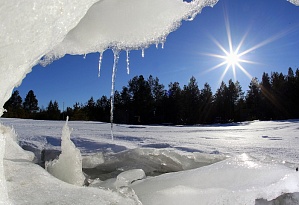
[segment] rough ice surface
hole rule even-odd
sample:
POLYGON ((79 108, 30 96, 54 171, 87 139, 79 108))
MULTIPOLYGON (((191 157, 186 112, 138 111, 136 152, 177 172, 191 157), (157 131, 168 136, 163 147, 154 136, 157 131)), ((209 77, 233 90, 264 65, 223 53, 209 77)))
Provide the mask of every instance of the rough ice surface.
POLYGON ((125 171, 118 175, 114 184, 115 184, 116 188, 125 187, 123 186, 128 186, 133 183, 132 182, 146 178, 145 172, 141 169, 135 169, 131 170, 125 171))
POLYGON ((276 164, 265 164, 257 161, 245 154, 240 155, 215 164, 197 169, 182 172, 167 174, 137 182, 131 186, 134 189, 140 200, 145 205, 149 205, 162 204, 166 205, 177 204, 184 204, 195 205, 199 203, 204 204, 216 205, 220 204, 224 205, 239 204, 255 204, 255 200, 262 197, 268 200, 274 199, 284 193, 291 193, 299 190, 299 174, 292 169, 276 164))
MULTIPOLYGON (((103 165, 114 167, 119 173, 105 180, 97 180, 91 181, 90 187, 73 186, 58 180, 40 167, 27 160, 4 160, 5 175, 9 199, 14 204, 44 204, 48 203, 73 204, 94 204, 98 203, 103 204, 142 204, 172 204, 198 204, 198 199, 205 204, 226 204, 273 205, 278 203, 283 204, 298 204, 299 194, 299 173, 294 169, 299 166, 298 153, 298 120, 289 120, 291 121, 248 122, 224 125, 218 125, 187 127, 142 126, 120 125, 115 126, 115 138, 112 145, 110 137, 110 124, 93 122, 69 122, 70 126, 74 128, 74 136, 73 140, 91 162, 89 167, 96 167, 96 157, 103 171, 107 171, 103 165), (132 169, 152 170, 154 164, 162 170, 166 167, 185 169, 191 168, 196 165, 201 168, 151 176, 141 180, 133 181, 143 176, 139 170, 136 174, 132 169), (128 181, 129 186, 115 187, 117 179, 124 174, 124 182, 128 181), (228 153, 231 157, 222 157, 220 153, 228 153), (245 151, 249 154, 241 154, 245 151)), ((6 125, 14 124, 14 128, 18 133, 20 142, 30 141, 38 147, 43 148, 44 138, 51 136, 51 140, 55 145, 59 139, 61 122, 57 121, 40 121, 16 119, 0 119, 6 125)))
POLYGON ((115 204, 132 205, 139 204, 135 200, 120 193, 102 189, 89 187, 81 187, 62 182, 47 172, 39 166, 29 162, 23 161, 16 161, 6 160, 4 161, 9 199, 11 200, 13 205, 31 205, 52 204, 75 205, 80 205, 84 204, 93 205, 106 205, 115 204))
POLYGON ((81 155, 80 150, 76 148, 74 144, 70 139, 70 134, 71 132, 69 127, 67 123, 68 121, 68 116, 67 119, 62 131, 61 149, 61 153, 59 156, 59 158, 52 161, 46 163, 46 170, 54 176, 61 180, 71 184, 82 186, 84 183, 85 178, 83 173, 82 170, 82 159, 81 155))
POLYGON ((10 204, 8 197, 8 195, 6 185, 6 179, 4 175, 4 170, 3 159, 5 152, 5 140, 6 136, 4 135, 4 131, 3 128, 5 127, 0 124, 0 203, 1 205, 10 204))
POLYGON ((100 151, 99 153, 93 154, 94 155, 84 156, 82 159, 82 167, 85 168, 94 168, 100 164, 103 164, 105 160, 103 155, 100 151))
POLYGON ((33 153, 28 151, 24 151, 18 144, 17 135, 14 129, 10 127, 5 127, 7 126, 0 125, 0 129, 3 133, 4 136, 6 136, 5 143, 5 151, 4 158, 7 159, 13 160, 14 159, 32 161, 34 160, 34 155, 33 153))
POLYGON ((299 6, 299 0, 288 0, 289 2, 297 6, 299 6))

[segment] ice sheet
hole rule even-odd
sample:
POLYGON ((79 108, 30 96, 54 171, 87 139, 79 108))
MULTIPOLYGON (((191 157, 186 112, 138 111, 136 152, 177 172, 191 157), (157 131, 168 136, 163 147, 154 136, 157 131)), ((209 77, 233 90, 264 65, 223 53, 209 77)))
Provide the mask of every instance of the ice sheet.
POLYGON ((283 166, 275 164, 265 164, 255 160, 245 154, 240 155, 215 164, 198 169, 182 172, 167 174, 137 182, 131 186, 135 191, 141 201, 145 205, 150 205, 161 204, 165 205, 178 204, 205 204, 216 205, 220 204, 224 205, 239 204, 255 204, 256 198, 263 198, 269 200, 274 199, 284 193, 291 193, 299 191, 299 174, 293 169, 287 168, 283 166))
MULTIPOLYGON (((283 202, 291 201, 295 203, 298 198, 298 194, 283 194, 298 192, 299 174, 295 169, 298 164, 298 135, 298 120, 293 121, 245 122, 240 124, 218 125, 186 127, 140 126, 120 125, 116 126, 114 145, 127 146, 127 150, 113 152, 112 145, 97 148, 91 147, 92 152, 85 152, 91 159, 95 157, 99 159, 99 165, 124 160, 124 164, 118 164, 120 173, 126 169, 130 171, 128 159, 138 158, 147 163, 154 159, 157 165, 163 166, 174 163, 186 168, 193 163, 203 163, 203 167, 186 171, 164 174, 154 177, 148 177, 144 180, 133 182, 133 190, 127 187, 116 189, 115 184, 116 178, 103 181, 96 181, 92 186, 101 187, 99 195, 103 196, 103 205, 110 200, 111 204, 120 197, 124 197, 131 203, 139 204, 139 200, 144 204, 154 204, 159 202, 152 202, 150 198, 154 198, 163 204, 180 204, 183 199, 185 204, 192 204, 196 201, 200 200, 205 204, 209 202, 212 204, 273 204, 278 201, 283 202), (230 153, 230 158, 219 162, 215 160, 219 154, 210 154, 211 150, 217 150, 221 153, 230 153), (255 158, 247 154, 241 154, 236 149, 236 145, 243 151, 248 151, 253 155, 258 152, 263 152, 255 158), (105 187, 115 190, 107 193, 105 187), (102 154, 92 156, 100 150, 102 154), (271 138, 279 138, 282 140, 271 140, 271 138), (271 158, 265 156, 274 153, 271 158), (183 149, 183 145, 190 148, 183 149), (272 200, 270 203, 264 200, 272 200), (127 163, 128 167, 124 167, 127 163)), ((81 204, 91 196, 90 205, 97 196, 95 189, 83 189, 69 185, 54 178, 43 169, 26 160, 4 160, 9 197, 16 204, 22 204, 21 201, 25 201, 34 197, 33 201, 24 204, 40 204, 48 202, 54 202, 53 196, 57 194, 59 202, 67 204, 81 204), (85 195, 84 199, 78 199, 79 190, 85 195)), ((54 136, 50 139, 56 145, 55 138, 59 139, 63 122, 23 120, 17 119, 0 119, 6 125, 13 124, 19 136, 20 141, 32 139, 38 145, 44 142, 44 137, 54 136)), ((106 123, 90 122, 69 122, 74 129, 73 133, 74 139, 83 151, 89 150, 86 141, 96 145, 101 143, 110 142, 110 125, 106 123)), ((139 174, 129 171, 129 179, 139 179, 139 174)), ((91 163, 92 167, 96 164, 91 163)))

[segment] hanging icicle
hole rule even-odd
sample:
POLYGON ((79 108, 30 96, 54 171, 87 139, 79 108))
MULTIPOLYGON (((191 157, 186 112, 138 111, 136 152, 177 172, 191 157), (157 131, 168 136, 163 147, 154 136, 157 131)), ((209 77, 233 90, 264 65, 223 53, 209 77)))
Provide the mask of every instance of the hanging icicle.
POLYGON ((100 77, 101 66, 102 62, 102 54, 104 53, 100 52, 99 60, 98 67, 98 77, 100 77))
POLYGON ((144 49, 142 49, 142 56, 144 59, 144 49))
POLYGON ((86 59, 86 54, 84 54, 83 59, 86 59))
POLYGON ((112 75, 112 83, 111 88, 110 103, 111 107, 110 111, 110 115, 111 131, 111 136, 112 140, 114 140, 113 133, 113 125, 114 109, 114 105, 115 83, 116 74, 117 70, 117 66, 119 57, 119 50, 113 50, 114 55, 114 59, 112 75))
POLYGON ((129 63, 129 55, 130 51, 128 50, 126 50, 126 55, 127 69, 127 74, 131 73, 130 72, 129 63))

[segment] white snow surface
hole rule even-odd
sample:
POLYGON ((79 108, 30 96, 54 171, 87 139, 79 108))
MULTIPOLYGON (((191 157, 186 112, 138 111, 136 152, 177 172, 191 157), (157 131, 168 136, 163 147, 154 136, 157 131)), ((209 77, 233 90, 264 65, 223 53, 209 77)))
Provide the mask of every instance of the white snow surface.
MULTIPOLYGON (((60 181, 49 174, 42 168, 28 160, 4 159, 5 176, 9 199, 14 204, 42 204, 51 202, 55 204, 82 204, 84 200, 91 200, 90 205, 95 197, 105 204, 111 203, 122 204, 255 204, 274 204, 274 201, 268 202, 264 200, 272 200, 286 193, 296 193, 290 198, 281 196, 282 204, 297 204, 299 188, 299 172, 294 171, 299 165, 299 154, 298 150, 299 142, 298 134, 299 120, 290 120, 288 121, 274 121, 264 122, 258 121, 221 125, 199 126, 151 126, 115 125, 113 142, 110 137, 110 124, 98 122, 78 122, 70 121, 69 125, 73 130, 71 138, 84 156, 84 158, 90 157, 91 163, 86 166, 93 169, 98 161, 99 170, 108 170, 109 166, 113 166, 115 173, 103 180, 96 180, 92 187, 83 187, 73 186, 60 181), (159 176, 149 175, 144 179, 141 169, 148 173, 153 169, 162 171, 159 176), (122 180, 121 187, 117 184, 117 178, 122 180), (163 170, 173 172, 163 174, 163 170), (265 201, 254 201, 261 198, 265 201), (92 157, 98 159, 92 161, 92 157)), ((42 121, 0 118, 4 126, 14 126, 21 145, 33 145, 37 150, 48 149, 59 150, 61 133, 64 122, 58 121, 42 121)))

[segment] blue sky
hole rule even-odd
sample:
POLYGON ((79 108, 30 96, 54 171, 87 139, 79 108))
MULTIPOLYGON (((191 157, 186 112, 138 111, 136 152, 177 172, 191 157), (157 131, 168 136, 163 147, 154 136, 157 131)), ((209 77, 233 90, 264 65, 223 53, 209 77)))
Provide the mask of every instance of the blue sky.
MULTIPOLYGON (((263 72, 271 73, 273 71, 282 72, 286 74, 289 67, 295 69, 299 67, 299 8, 284 0, 221 0, 212 8, 206 7, 192 22, 184 22, 178 30, 169 35, 163 49, 160 44, 158 50, 154 45, 145 50, 145 55, 143 59, 140 51, 130 51, 130 74, 128 75, 126 69, 126 52, 121 52, 116 77, 116 90, 121 91, 122 87, 127 85, 129 80, 138 75, 143 75, 146 79, 150 74, 159 78, 160 82, 167 88, 170 82, 179 82, 182 88, 187 84, 192 76, 196 77, 200 90, 206 81, 211 85, 213 92, 218 88, 220 79, 226 67, 225 65, 211 71, 206 72, 224 60, 206 54, 225 55, 212 39, 214 39, 222 45, 224 49, 229 50, 225 17, 229 22, 233 48, 236 49, 242 38, 247 35, 240 48, 239 53, 257 47, 244 55, 241 59, 256 62, 255 64, 241 63, 243 67, 251 76, 256 77, 260 80, 263 72)), ((85 59, 81 56, 66 56, 45 67, 38 65, 34 67, 32 72, 27 75, 20 87, 16 88, 24 99, 29 90, 33 90, 39 101, 39 106, 46 108, 50 100, 57 100, 61 109, 68 106, 72 107, 75 102, 85 103, 92 96, 97 99, 104 95, 109 96, 111 89, 111 80, 113 60, 113 55, 111 51, 104 51, 100 77, 98 77, 98 63, 99 53, 88 54, 85 59)), ((241 84, 243 91, 247 91, 250 80, 241 70, 236 68, 236 78, 241 84)), ((227 83, 229 79, 235 79, 231 68, 222 79, 227 83)))

